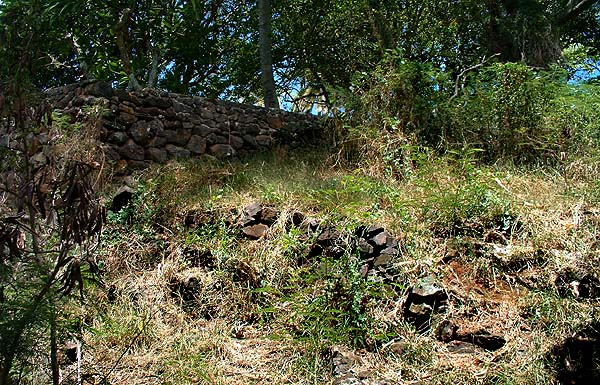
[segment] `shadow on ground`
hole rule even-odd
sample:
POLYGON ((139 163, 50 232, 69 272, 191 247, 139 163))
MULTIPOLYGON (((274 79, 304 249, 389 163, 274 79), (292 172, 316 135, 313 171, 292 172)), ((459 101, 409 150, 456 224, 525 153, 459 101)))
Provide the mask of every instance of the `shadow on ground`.
POLYGON ((579 332, 574 336, 566 338, 562 343, 554 347, 551 353, 551 361, 555 366, 560 384, 567 384, 571 385, 580 384, 600 384, 600 322, 595 322, 579 332))

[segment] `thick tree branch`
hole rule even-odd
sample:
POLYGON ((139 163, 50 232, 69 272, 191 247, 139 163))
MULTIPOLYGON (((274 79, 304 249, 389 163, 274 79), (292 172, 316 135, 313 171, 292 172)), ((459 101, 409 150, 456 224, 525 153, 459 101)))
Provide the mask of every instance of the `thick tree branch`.
POLYGON ((495 57, 500 55, 500 53, 497 53, 487 58, 484 56, 481 62, 477 64, 462 70, 456 79, 455 84, 455 91, 450 100, 454 99, 459 95, 459 91, 465 87, 466 79, 466 74, 471 71, 483 66, 488 62, 495 57), (462 85, 460 84, 462 79, 462 85))
POLYGON ((555 20, 556 24, 563 25, 574 19, 582 13, 591 7, 599 1, 597 0, 569 0, 564 8, 557 16, 555 20))
POLYGON ((138 91, 142 88, 139 84, 136 78, 132 67, 131 58, 131 43, 128 28, 128 24, 130 20, 131 10, 132 9, 126 8, 121 15, 119 20, 114 27, 114 31, 117 39, 117 45, 119 49, 124 70, 129 78, 128 90, 138 91))

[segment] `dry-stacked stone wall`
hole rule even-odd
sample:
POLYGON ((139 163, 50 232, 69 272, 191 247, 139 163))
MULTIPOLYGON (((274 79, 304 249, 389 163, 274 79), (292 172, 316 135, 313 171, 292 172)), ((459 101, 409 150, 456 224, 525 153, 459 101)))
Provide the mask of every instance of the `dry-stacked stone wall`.
POLYGON ((221 157, 239 155, 266 150, 276 145, 286 145, 295 148, 317 143, 322 138, 323 123, 314 115, 293 113, 255 106, 151 90, 144 90, 134 93, 112 88, 107 82, 89 82, 52 89, 45 92, 54 107, 72 116, 74 120, 80 119, 87 106, 101 105, 103 109, 99 138, 105 145, 108 158, 132 168, 144 167, 153 162, 163 163, 169 159, 201 156, 205 154, 221 157))

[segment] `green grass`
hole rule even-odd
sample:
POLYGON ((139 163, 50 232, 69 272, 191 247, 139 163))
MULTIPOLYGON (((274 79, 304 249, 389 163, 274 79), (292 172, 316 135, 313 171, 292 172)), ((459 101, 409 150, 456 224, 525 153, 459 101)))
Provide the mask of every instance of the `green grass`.
POLYGON ((397 384, 529 384, 552 383, 556 374, 545 358, 554 345, 598 319, 597 300, 559 297, 553 284, 554 275, 564 269, 578 266, 598 275, 594 254, 600 221, 592 214, 598 209, 597 182, 587 176, 559 178, 553 169, 479 165, 471 154, 440 157, 425 154, 401 179, 391 179, 355 166, 342 166, 326 151, 318 150, 301 155, 264 155, 236 161, 187 161, 150 169, 138 175, 138 197, 122 213, 111 213, 103 254, 107 283, 119 287, 116 303, 108 304, 105 294, 98 288, 98 300, 87 312, 97 322, 96 333, 86 333, 86 342, 95 348, 92 357, 113 357, 131 343, 132 325, 143 314, 151 314, 143 341, 124 355, 124 365, 116 370, 113 378, 121 378, 127 368, 135 367, 136 383, 188 383, 227 384, 265 383, 319 384, 332 382, 329 348, 340 343, 362 354, 358 370, 397 384), (393 265, 398 278, 392 285, 361 277, 359 260, 348 244, 339 260, 317 257, 298 266, 297 262, 319 233, 310 234, 286 223, 295 210, 341 231, 347 240, 358 225, 381 224, 404 243, 402 256, 393 265), (419 333, 401 317, 406 289, 431 273, 451 295, 450 308, 430 320, 434 327, 446 318, 458 324, 463 331, 482 328, 504 336, 508 345, 497 353, 481 353, 476 356, 451 354, 443 343, 436 340, 434 329, 419 333), (274 207, 282 213, 265 238, 255 242, 244 238, 233 224, 245 205, 257 201, 274 207), (212 268, 194 267, 184 252, 188 250, 210 251, 215 264, 212 268), (185 300, 173 290, 176 284, 196 279, 194 300, 185 300), (189 228, 183 224, 190 213, 198 213, 201 222, 189 228), (397 355, 386 347, 400 342, 404 353, 397 355), (491 250, 509 247, 501 257, 495 256, 491 250), (128 306, 133 294, 137 302, 128 306))

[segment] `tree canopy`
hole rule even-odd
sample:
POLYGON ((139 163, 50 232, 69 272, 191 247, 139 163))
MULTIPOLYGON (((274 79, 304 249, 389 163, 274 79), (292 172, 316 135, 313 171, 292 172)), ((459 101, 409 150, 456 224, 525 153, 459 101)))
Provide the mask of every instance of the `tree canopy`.
MULTIPOLYGON (((594 62, 600 51, 598 40, 600 6, 596 0, 454 0, 445 2, 406 0, 282 0, 272 2, 272 57, 279 98, 299 102, 316 97, 326 101, 332 89, 339 87, 348 89, 357 73, 368 71, 393 51, 407 60, 428 63, 446 72, 449 79, 455 78, 460 72, 495 54, 498 62, 519 62, 541 68, 573 64, 564 52, 577 52, 579 61, 594 62)), ((16 62, 19 50, 27 51, 26 66, 34 84, 40 87, 50 87, 89 78, 113 81, 121 86, 157 87, 171 91, 255 102, 261 98, 258 5, 256 1, 104 0, 92 2, 83 0, 8 0, 0 3, 1 47, 7 69, 16 62)))

